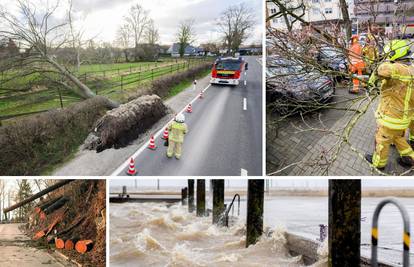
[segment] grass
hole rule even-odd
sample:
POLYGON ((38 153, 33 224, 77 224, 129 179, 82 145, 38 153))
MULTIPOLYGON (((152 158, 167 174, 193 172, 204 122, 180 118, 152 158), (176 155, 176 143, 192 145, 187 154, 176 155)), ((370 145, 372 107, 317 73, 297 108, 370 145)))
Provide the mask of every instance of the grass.
MULTIPOLYGON (((82 65, 80 72, 79 77, 83 82, 85 77, 81 74, 92 71, 106 71, 105 78, 102 73, 96 73, 87 75, 86 83, 96 94, 107 96, 116 101, 121 101, 125 100, 128 93, 135 91, 138 85, 144 85, 151 82, 151 70, 147 67, 154 68, 156 63, 159 68, 154 71, 154 80, 168 74, 173 70, 173 73, 187 70, 187 67, 183 68, 183 61, 179 64, 175 64, 175 61, 171 62, 168 58, 165 62, 144 62, 130 63, 104 64, 82 65), (119 73, 124 76, 122 80, 124 85, 120 87, 121 78, 118 74, 118 69, 124 69, 119 73), (142 73, 135 73, 141 69, 142 73), (128 72, 132 68, 133 73, 128 72)), ((51 86, 42 90, 34 91, 28 91, 23 94, 20 92, 10 96, 0 98, 0 117, 36 112, 57 108, 61 107, 57 86, 51 86)), ((71 91, 60 87, 64 107, 82 100, 81 98, 71 91)), ((21 80, 17 80, 7 85, 12 86, 16 88, 27 86, 30 81, 40 83, 42 82, 37 75, 31 75, 21 80)), ((174 89, 169 97, 176 95, 193 81, 187 81, 174 89)))
MULTIPOLYGON (((178 94, 184 90, 189 87, 193 84, 193 80, 188 79, 181 82, 176 86, 171 89, 168 96, 166 97, 167 99, 172 97, 178 94)), ((196 76, 196 79, 201 78, 210 74, 210 70, 207 70, 196 76)))

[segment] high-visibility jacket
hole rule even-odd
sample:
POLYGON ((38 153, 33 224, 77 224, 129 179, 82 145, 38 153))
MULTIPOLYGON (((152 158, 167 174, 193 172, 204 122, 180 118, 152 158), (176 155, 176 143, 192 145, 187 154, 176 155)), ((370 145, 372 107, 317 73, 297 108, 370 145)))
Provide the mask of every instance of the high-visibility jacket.
POLYGON ((349 50, 349 60, 352 66, 362 61, 362 48, 360 44, 359 43, 355 43, 353 44, 352 44, 349 50))
POLYGON ((179 123, 175 121, 171 123, 168 128, 169 132, 169 140, 175 142, 179 143, 183 143, 184 139, 184 136, 187 132, 187 125, 184 123, 179 123))
POLYGON ((377 70, 378 78, 383 79, 381 84, 380 95, 381 96, 378 108, 376 114, 376 119, 379 124, 391 129, 400 130, 407 129, 414 114, 414 95, 413 91, 414 83, 414 67, 401 63, 395 63, 387 62, 380 65, 377 70))
POLYGON ((368 44, 370 45, 365 46, 362 51, 363 55, 364 55, 364 59, 366 60, 368 64, 372 64, 373 63, 378 59, 378 50, 374 45, 368 44))

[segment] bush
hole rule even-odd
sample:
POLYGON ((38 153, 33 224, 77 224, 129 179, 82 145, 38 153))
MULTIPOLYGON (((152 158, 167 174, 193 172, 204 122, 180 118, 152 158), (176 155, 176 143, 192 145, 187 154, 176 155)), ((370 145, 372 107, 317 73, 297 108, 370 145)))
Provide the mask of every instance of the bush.
POLYGON ((207 63, 197 66, 186 71, 166 76, 156 80, 152 84, 152 93, 156 94, 162 98, 164 98, 169 95, 170 90, 175 86, 179 85, 183 81, 193 79, 198 75, 203 72, 211 68, 211 63, 207 63))
POLYGON ((39 175, 46 171, 49 167, 60 163, 71 154, 76 151, 79 145, 82 144, 95 122, 107 111, 105 98, 100 97, 96 97, 70 106, 62 110, 55 110, 24 118, 18 120, 13 124, 0 127, 0 145, 1 149, 0 158, 0 175, 39 175))

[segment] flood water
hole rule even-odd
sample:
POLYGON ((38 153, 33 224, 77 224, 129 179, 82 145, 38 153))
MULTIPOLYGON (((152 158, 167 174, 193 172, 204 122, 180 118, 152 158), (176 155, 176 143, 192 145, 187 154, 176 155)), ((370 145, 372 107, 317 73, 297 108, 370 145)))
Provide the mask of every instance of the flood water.
MULTIPOLYGON (((274 227, 280 225, 286 227, 288 231, 299 233, 304 236, 310 237, 314 239, 319 238, 319 224, 328 224, 328 197, 273 197, 265 200, 264 215, 265 224, 274 227)), ((388 262, 401 266, 403 246, 402 244, 403 226, 403 222, 400 214, 396 207, 390 205, 384 207, 380 215, 379 222, 379 234, 378 255, 379 259, 388 262)), ((384 198, 362 198, 361 227, 361 254, 370 258, 371 250, 371 233, 372 217, 377 204, 384 198)), ((410 198, 399 198, 398 200, 405 206, 411 218, 411 229, 413 228, 414 212, 414 199, 410 198)), ((246 213, 246 200, 241 202, 241 217, 245 219, 246 213)), ((410 262, 414 262, 414 253, 411 252, 410 262)), ((411 247, 413 247, 413 240, 411 240, 411 247)))
MULTIPOLYGON (((319 224, 328 224, 328 202, 326 197, 266 197, 264 211, 264 217, 265 229, 274 231, 271 236, 265 236, 255 245, 245 249, 245 241, 246 199, 242 197, 241 206, 241 213, 234 225, 229 228, 212 226, 211 221, 211 216, 203 218, 195 217, 195 213, 189 214, 186 207, 179 204, 173 205, 169 207, 162 203, 138 203, 110 204, 110 258, 111 266, 263 266, 303 266, 300 257, 290 257, 286 249, 283 232, 287 231, 296 233, 315 239, 319 237, 319 224)), ((379 259, 399 265, 402 259, 402 219, 397 209, 391 206, 386 206, 380 215, 379 232, 379 259)), ((362 230, 361 245, 362 255, 370 256, 370 232, 372 215, 376 206, 383 198, 363 198, 362 203, 362 230)), ((414 217, 414 199, 408 199, 400 198, 410 215, 414 217)), ((326 258, 326 248, 321 248, 321 256, 317 266, 325 266, 326 258)), ((411 262, 414 262, 414 254, 411 252, 411 262)), ((231 201, 227 198, 226 203, 231 201)))
MULTIPOLYGON (((179 204, 168 207, 164 204, 146 203, 128 203, 124 204, 110 204, 110 266, 221 266, 303 266, 301 257, 290 257, 285 247, 284 229, 274 229, 271 236, 263 236, 257 244, 245 249, 245 231, 244 220, 240 219, 230 228, 213 226, 211 222, 211 216, 202 218, 196 217, 194 212, 190 214, 185 206, 179 204)), ((325 264, 318 264, 317 266, 325 266, 325 264)))

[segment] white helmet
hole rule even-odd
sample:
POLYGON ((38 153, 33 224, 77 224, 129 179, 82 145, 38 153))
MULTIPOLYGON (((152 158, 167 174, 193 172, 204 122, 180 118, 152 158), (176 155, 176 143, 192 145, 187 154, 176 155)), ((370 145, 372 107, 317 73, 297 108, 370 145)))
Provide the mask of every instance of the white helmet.
POLYGON ((181 113, 177 115, 175 119, 176 121, 180 123, 184 123, 185 122, 185 118, 184 114, 181 113))

